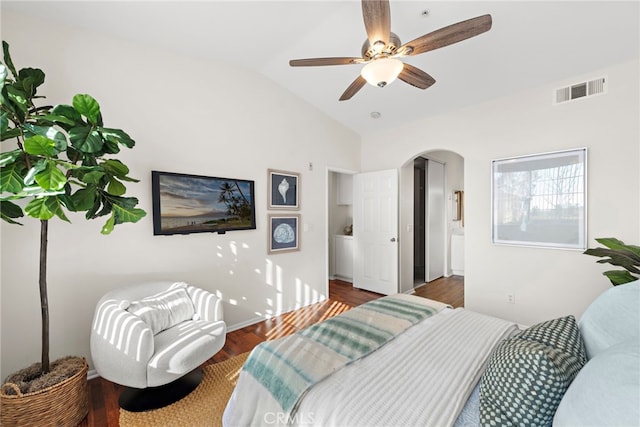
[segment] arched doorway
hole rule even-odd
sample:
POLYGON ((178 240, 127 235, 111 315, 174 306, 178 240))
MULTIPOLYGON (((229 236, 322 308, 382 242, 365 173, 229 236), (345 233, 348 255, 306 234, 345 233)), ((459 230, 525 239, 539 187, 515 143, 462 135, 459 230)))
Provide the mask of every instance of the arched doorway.
POLYGON ((464 189, 464 158, 457 153, 446 150, 430 150, 418 154, 407 161, 401 169, 402 183, 400 193, 401 202, 400 229, 413 232, 412 238, 406 238, 401 242, 400 261, 401 291, 408 292, 435 278, 429 275, 428 268, 429 259, 439 265, 442 277, 464 276, 464 238, 463 215, 459 215, 457 207, 461 202, 464 189), (442 206, 431 205, 442 210, 442 215, 429 215, 428 178, 429 180, 428 165, 430 160, 434 166, 443 165, 442 195, 442 206), (429 239, 442 239, 441 249, 435 249, 441 252, 430 256, 429 252, 440 245, 429 245, 429 239), (429 232, 429 220, 437 222, 436 227, 429 232))

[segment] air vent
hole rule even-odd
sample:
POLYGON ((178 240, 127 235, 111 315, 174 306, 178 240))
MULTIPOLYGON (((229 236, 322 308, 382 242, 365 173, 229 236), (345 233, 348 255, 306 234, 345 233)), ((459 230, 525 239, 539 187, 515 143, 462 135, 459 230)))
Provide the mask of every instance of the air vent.
POLYGON ((605 93, 606 91, 606 79, 603 77, 592 80, 578 83, 555 90, 554 95, 554 103, 557 104, 593 95, 605 93))

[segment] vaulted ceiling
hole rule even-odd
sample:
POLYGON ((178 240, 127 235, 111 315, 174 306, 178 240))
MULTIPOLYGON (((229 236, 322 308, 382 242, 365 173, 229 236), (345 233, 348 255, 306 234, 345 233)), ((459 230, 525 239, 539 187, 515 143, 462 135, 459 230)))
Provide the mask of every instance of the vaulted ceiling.
POLYGON ((290 59, 317 57, 358 56, 366 37, 360 1, 336 1, 157 1, 2 1, 2 10, 14 11, 64 24, 88 28, 120 38, 161 47, 197 57, 231 61, 266 76, 360 134, 396 126, 419 117, 441 114, 546 83, 592 72, 609 65, 635 59, 640 56, 640 2, 633 1, 391 1, 391 30, 405 42, 445 26, 480 15, 492 14, 493 25, 490 31, 456 44, 405 59, 409 63, 422 69, 435 78, 436 84, 422 91, 397 80, 383 89, 367 85, 350 100, 339 102, 338 98, 359 73, 362 65, 292 68, 287 64, 290 59), (378 119, 371 118, 372 111, 381 113, 378 119))

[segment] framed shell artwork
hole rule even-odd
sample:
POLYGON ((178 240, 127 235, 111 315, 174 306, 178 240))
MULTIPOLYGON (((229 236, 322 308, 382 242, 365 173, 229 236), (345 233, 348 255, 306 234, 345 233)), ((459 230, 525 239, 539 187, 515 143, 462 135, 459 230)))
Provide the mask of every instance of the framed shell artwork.
POLYGON ((268 253, 272 254, 275 253, 287 252, 300 250, 299 226, 300 218, 300 214, 268 214, 268 227, 269 233, 268 240, 269 244, 268 253))
POLYGON ((277 209, 296 210, 300 209, 299 187, 300 175, 299 173, 268 169, 268 209, 277 209))

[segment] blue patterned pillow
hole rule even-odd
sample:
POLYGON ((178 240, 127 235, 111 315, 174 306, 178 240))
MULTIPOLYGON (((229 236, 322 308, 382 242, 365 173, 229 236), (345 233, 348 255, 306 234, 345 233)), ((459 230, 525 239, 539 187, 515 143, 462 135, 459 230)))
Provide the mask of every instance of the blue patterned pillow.
POLYGON ((576 356, 583 366, 587 361, 585 346, 576 321, 573 315, 547 321, 530 327, 516 335, 517 338, 538 342, 556 349, 576 356))
POLYGON ((565 392, 586 361, 584 347, 573 315, 536 325, 499 344, 490 358, 480 384, 480 420, 482 426, 551 426, 555 412, 565 392))

